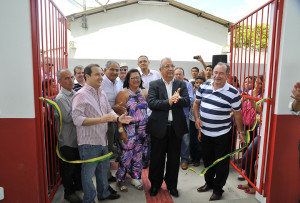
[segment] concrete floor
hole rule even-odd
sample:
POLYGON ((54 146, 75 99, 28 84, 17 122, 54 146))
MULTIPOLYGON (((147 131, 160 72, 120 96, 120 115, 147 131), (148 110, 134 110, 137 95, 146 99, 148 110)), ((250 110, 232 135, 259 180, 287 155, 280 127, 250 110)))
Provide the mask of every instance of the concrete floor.
MULTIPOLYGON (((178 184, 179 198, 173 198, 169 193, 164 184, 157 197, 150 197, 149 195, 150 183, 147 177, 148 175, 148 169, 143 170, 142 178, 144 186, 144 191, 139 191, 134 188, 130 183, 130 178, 126 179, 126 184, 128 188, 128 193, 119 192, 118 188, 115 182, 110 184, 121 196, 121 198, 113 201, 110 200, 100 201, 104 203, 106 202, 125 203, 154 203, 158 202, 165 203, 183 203, 208 202, 209 199, 213 191, 209 191, 204 193, 198 193, 197 188, 205 183, 203 176, 199 176, 190 170, 187 175, 186 173, 187 171, 180 168, 179 173, 179 180, 178 184)), ((255 199, 255 195, 247 194, 243 190, 237 189, 237 184, 246 184, 246 181, 239 181, 237 178, 239 174, 233 167, 230 167, 230 173, 226 184, 223 189, 225 191, 220 201, 217 202, 223 203, 227 202, 238 203, 255 203, 260 202, 255 199)), ((64 198, 63 186, 61 185, 57 191, 51 203, 68 203, 64 198)), ((118 164, 111 160, 111 167, 113 175, 116 171, 117 165, 118 164)), ((203 167, 203 163, 198 167, 191 167, 195 169, 199 174, 203 167)), ((83 192, 76 192, 82 198, 83 196, 83 192)), ((94 202, 98 202, 97 197, 94 202)))

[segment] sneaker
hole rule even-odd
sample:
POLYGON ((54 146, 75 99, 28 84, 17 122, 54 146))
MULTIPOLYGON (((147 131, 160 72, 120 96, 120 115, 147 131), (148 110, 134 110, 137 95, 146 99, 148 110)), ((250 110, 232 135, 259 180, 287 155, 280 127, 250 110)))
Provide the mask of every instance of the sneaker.
POLYGON ((64 194, 64 199, 72 203, 82 203, 83 201, 74 193, 73 193, 69 195, 68 194, 64 194))

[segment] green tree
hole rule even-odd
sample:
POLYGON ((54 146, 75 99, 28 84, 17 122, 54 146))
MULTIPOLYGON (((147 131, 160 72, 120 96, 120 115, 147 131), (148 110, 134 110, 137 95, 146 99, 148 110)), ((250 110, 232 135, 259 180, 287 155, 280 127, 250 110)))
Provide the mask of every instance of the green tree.
POLYGON ((242 27, 243 26, 237 27, 233 30, 233 43, 234 47, 240 48, 244 47, 245 48, 249 48, 249 46, 253 49, 258 49, 261 47, 262 49, 266 49, 268 45, 268 40, 269 30, 269 26, 268 26, 264 23, 263 25, 259 24, 255 27, 250 28, 252 27, 250 25, 242 27))

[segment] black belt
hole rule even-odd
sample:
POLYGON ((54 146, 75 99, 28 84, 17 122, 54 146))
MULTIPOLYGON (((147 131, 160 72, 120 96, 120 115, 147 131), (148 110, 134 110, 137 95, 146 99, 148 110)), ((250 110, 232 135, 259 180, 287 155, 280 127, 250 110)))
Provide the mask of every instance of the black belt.
POLYGON ((168 121, 168 125, 167 123, 168 126, 173 126, 173 121, 168 121))

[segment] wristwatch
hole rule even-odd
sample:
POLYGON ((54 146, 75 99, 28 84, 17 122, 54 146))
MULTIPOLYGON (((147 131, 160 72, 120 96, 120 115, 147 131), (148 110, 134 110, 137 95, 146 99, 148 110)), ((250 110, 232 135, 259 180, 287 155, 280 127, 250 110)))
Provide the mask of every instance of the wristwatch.
POLYGON ((118 130, 119 133, 125 132, 124 131, 123 127, 119 127, 118 130))
POLYGON ((238 135, 243 134, 244 134, 244 131, 238 131, 237 133, 238 135))

